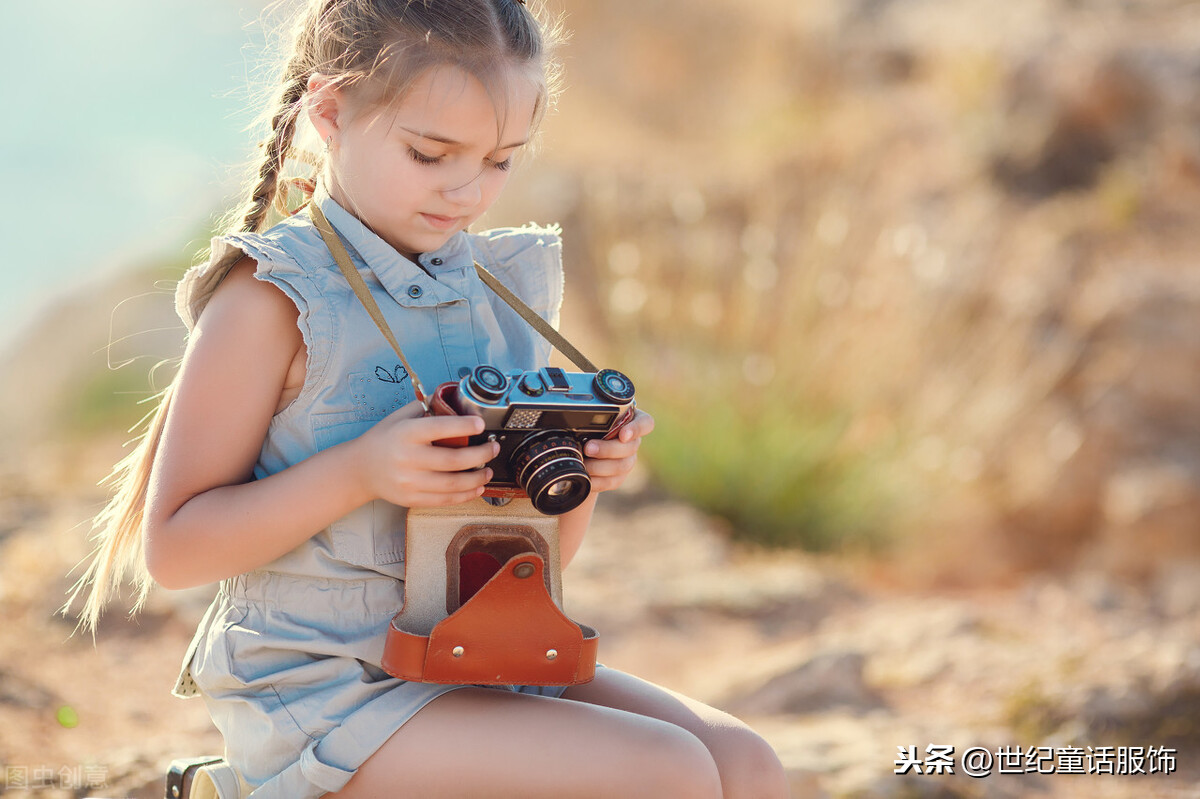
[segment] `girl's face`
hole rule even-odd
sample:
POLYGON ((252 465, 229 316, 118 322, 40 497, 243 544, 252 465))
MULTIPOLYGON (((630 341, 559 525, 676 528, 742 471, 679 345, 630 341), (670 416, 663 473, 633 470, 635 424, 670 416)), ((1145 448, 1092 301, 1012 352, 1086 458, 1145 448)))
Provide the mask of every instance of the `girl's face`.
POLYGON ((330 196, 406 257, 438 249, 453 235, 469 226, 491 206, 507 181, 513 156, 528 141, 539 90, 533 82, 513 76, 498 108, 482 83, 460 68, 447 66, 424 72, 400 102, 381 108, 365 108, 351 114, 344 93, 335 90, 322 102, 318 88, 312 107, 312 119, 323 139, 331 136, 329 151, 330 196))

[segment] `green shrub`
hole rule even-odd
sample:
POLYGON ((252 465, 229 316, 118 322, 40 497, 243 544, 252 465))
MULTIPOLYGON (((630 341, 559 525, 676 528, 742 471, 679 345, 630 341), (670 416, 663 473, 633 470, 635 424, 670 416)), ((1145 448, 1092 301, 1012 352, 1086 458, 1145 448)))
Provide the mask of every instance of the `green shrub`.
POLYGON ((887 521, 896 503, 886 487, 886 457, 879 450, 856 451, 846 443, 854 417, 850 412, 806 401, 803 392, 778 392, 771 386, 747 387, 740 364, 696 353, 689 359, 674 358, 677 365, 668 375, 647 365, 637 372, 650 377, 639 384, 639 405, 655 415, 656 431, 646 439, 640 454, 658 485, 696 507, 729 521, 735 539, 772 547, 795 547, 816 551, 879 546, 887 540, 887 521))

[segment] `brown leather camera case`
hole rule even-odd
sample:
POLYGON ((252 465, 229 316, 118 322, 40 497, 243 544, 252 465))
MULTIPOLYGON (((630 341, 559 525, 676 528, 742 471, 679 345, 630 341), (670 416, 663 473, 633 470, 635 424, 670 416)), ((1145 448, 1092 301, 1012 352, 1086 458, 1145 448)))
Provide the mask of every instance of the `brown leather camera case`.
POLYGON ((468 505, 409 511, 407 524, 405 605, 389 625, 382 665, 391 676, 419 682, 492 685, 570 685, 588 682, 594 677, 598 643, 597 631, 568 619, 562 609, 558 519, 535 511, 527 499, 518 499, 498 508, 479 500, 468 505), (496 570, 483 581, 478 570, 478 563, 494 564, 496 570))

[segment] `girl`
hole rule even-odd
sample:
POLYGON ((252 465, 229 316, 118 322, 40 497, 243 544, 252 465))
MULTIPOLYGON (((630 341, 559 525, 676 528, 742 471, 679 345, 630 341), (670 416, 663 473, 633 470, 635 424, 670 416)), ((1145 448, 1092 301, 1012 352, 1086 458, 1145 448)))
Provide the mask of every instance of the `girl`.
MULTIPOLYGON (((461 503, 481 495, 496 444, 447 450, 431 442, 482 431, 478 417, 424 417, 412 381, 351 291, 307 213, 263 231, 299 121, 306 116, 326 147, 312 201, 346 246, 425 385, 435 385, 480 362, 524 370, 546 364, 550 347, 482 284, 470 265, 481 261, 546 319, 556 321, 563 288, 557 230, 533 227, 469 234, 465 229, 494 202, 552 98, 550 36, 522 0, 312 0, 300 20, 258 178, 236 231, 214 240, 210 261, 188 272, 178 288, 177 306, 190 331, 184 362, 139 450, 118 467, 119 490, 101 517, 100 551, 84 580, 91 585, 83 623, 92 625, 126 565, 140 567, 141 597, 152 581, 173 589, 220 581, 220 589, 187 653, 176 694, 203 696, 226 742, 228 762, 254 797, 718 797, 767 799, 787 794, 782 769, 764 740, 728 715, 615 670, 600 668, 594 682, 569 688, 447 686, 405 682, 388 676, 379 665, 388 619, 403 603, 405 509, 461 503)), ((621 486, 653 421, 641 411, 616 440, 588 444, 586 465, 596 492, 621 486)), ((577 551, 594 507, 594 495, 560 520, 563 564, 577 551)))

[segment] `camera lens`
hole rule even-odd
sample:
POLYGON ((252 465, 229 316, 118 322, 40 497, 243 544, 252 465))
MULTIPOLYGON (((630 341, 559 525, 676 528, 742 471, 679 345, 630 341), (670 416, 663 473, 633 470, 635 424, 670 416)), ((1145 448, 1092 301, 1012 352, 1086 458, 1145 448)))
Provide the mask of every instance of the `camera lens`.
POLYGON ((602 369, 594 376, 593 385, 596 396, 608 402, 622 404, 630 401, 634 395, 634 387, 632 381, 625 375, 617 370, 609 369, 602 369))
POLYGON ((517 482, 529 497, 536 510, 547 515, 557 515, 572 510, 584 501, 590 493, 591 483, 583 463, 581 445, 572 435, 563 431, 551 430, 532 435, 514 450, 511 462, 517 482))
POLYGON ((546 494, 550 497, 559 498, 568 494, 574 487, 573 481, 563 479, 556 482, 549 486, 546 490, 546 494))

